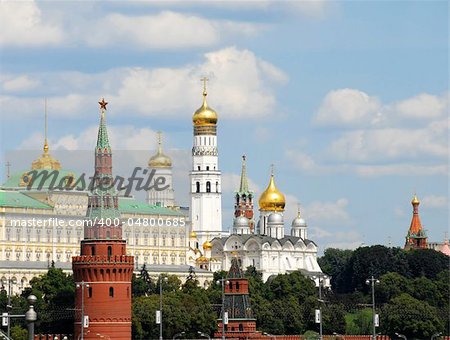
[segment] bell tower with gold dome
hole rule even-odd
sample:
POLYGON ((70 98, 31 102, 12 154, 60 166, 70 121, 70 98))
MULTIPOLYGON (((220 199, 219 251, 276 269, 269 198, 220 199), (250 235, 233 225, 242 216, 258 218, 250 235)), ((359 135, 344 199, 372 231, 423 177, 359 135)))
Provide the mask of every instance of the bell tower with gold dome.
POLYGON ((159 130, 157 140, 158 146, 156 154, 150 158, 148 165, 150 170, 155 170, 155 173, 153 177, 151 188, 147 193, 147 202, 151 205, 155 205, 165 207, 171 207, 175 206, 175 202, 173 186, 172 175, 172 161, 168 155, 164 154, 162 147, 162 134, 159 130), (165 182, 163 186, 167 186, 167 188, 163 190, 155 190, 156 185, 154 185, 156 180, 160 178, 164 178, 165 182))
POLYGON ((212 108, 208 106, 206 99, 207 95, 206 84, 207 78, 203 78, 203 101, 202 105, 194 114, 192 118, 194 130, 192 154, 192 171, 190 172, 191 188, 191 207, 190 212, 193 229, 196 233, 201 245, 210 238, 219 237, 222 235, 221 183, 221 174, 218 163, 217 132, 217 125, 218 117, 216 112, 212 108))
POLYGON ((270 180, 267 188, 261 195, 258 202, 260 210, 260 218, 258 223, 256 232, 262 235, 267 235, 276 238, 282 238, 284 235, 284 227, 283 214, 285 206, 285 196, 278 189, 275 184, 273 165, 270 180))

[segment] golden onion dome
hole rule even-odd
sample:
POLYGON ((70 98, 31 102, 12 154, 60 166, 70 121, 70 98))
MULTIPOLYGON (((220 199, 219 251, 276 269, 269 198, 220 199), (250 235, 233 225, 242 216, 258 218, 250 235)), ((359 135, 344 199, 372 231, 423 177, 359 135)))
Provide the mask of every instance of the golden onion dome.
POLYGON ((190 238, 195 239, 197 238, 197 235, 195 231, 192 231, 190 234, 190 238))
POLYGON ((415 195, 414 193, 414 196, 411 202, 413 204, 420 204, 419 198, 418 200, 416 193, 415 195))
POLYGON ((284 211, 285 203, 286 203, 284 195, 278 190, 275 184, 274 180, 274 176, 272 173, 269 184, 265 191, 261 195, 259 199, 259 204, 260 210, 265 211, 284 211))
POLYGON ((195 111, 192 118, 194 126, 214 126, 217 124, 218 118, 216 111, 209 107, 206 100, 207 92, 206 93, 206 88, 204 88, 203 95, 203 101, 202 105, 199 109, 195 111))
POLYGON ((158 146, 157 153, 153 156, 150 159, 148 163, 149 167, 154 168, 165 168, 170 167, 172 166, 172 162, 170 158, 171 157, 169 157, 163 153, 162 146, 162 142, 161 133, 162 132, 158 131, 158 146))
POLYGON ((32 170, 43 170, 41 169, 50 170, 61 170, 61 166, 59 161, 52 157, 49 152, 49 147, 46 139, 44 145, 43 151, 44 149, 44 153, 37 159, 32 162, 32 170))
POLYGON ((205 241, 203 244, 203 249, 206 250, 210 250, 212 249, 212 245, 210 241, 205 241))

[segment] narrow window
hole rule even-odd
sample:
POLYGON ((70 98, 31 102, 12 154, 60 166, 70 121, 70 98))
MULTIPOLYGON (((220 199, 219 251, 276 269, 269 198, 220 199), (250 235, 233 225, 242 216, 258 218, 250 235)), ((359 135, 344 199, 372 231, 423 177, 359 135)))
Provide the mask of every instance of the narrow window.
POLYGON ((199 193, 200 191, 200 182, 196 182, 196 193, 199 193))
POLYGON ((92 287, 89 287, 88 290, 88 298, 92 298, 92 287))
POLYGON ((216 185, 216 193, 220 192, 218 191, 219 189, 219 183, 217 180, 216 185))
POLYGON ((107 250, 108 254, 108 258, 110 258, 112 255, 112 247, 110 246, 109 245, 107 250))
POLYGON ((209 171, 209 166, 208 167, 207 165, 206 170, 209 171))
POLYGON ((91 246, 91 255, 94 256, 95 256, 95 246, 91 246))
POLYGON ((211 182, 207 181, 206 184, 206 191, 207 193, 211 192, 211 182))
POLYGON ((201 170, 199 165, 198 167, 198 171, 200 171, 201 170))
POLYGON ((239 282, 236 282, 236 290, 239 290, 239 282))
POLYGON ((239 324, 239 331, 242 332, 243 330, 243 324, 239 324))
POLYGON ((232 290, 233 286, 232 282, 229 282, 229 289, 232 290))
POLYGON ((109 289, 109 295, 110 297, 114 297, 114 289, 115 288, 111 287, 109 289))

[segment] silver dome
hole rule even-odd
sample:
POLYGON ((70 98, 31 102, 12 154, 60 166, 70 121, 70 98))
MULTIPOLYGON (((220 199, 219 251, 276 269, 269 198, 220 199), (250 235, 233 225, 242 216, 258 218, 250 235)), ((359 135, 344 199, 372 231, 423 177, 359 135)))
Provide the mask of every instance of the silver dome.
POLYGON ((235 226, 239 226, 243 227, 243 226, 245 227, 249 226, 249 221, 246 217, 242 216, 238 216, 240 217, 235 218, 234 223, 235 226))
POLYGON ((281 214, 277 213, 273 213, 269 215, 268 219, 268 223, 273 224, 278 224, 283 223, 283 216, 281 214))
POLYGON ((306 221, 301 217, 296 217, 292 222, 292 227, 306 227, 307 225, 306 221))

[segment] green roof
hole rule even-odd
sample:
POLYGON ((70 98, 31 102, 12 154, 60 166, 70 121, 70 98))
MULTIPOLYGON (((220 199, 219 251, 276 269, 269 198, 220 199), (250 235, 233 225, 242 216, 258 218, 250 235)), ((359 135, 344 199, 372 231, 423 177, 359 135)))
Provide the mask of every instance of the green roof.
POLYGON ((121 213, 149 214, 158 215, 183 216, 185 216, 179 211, 175 210, 164 207, 150 205, 145 202, 142 202, 130 197, 119 197, 119 209, 121 213))
MULTIPOLYGON (((64 183, 64 180, 69 176, 75 177, 74 178, 75 183, 78 177, 74 172, 67 170, 50 170, 41 169, 37 170, 25 170, 21 172, 13 174, 1 187, 1 189, 20 189, 24 191, 28 189, 27 185, 23 184, 30 175, 27 176, 27 174, 37 174, 30 177, 38 178, 34 181, 33 181, 30 189, 37 190, 42 181, 44 181, 42 184, 42 189, 47 190, 53 181, 53 187, 58 187, 60 183, 64 183)), ((86 182, 86 186, 88 185, 89 177, 85 180, 86 182)), ((58 188, 53 189, 58 191, 58 188)))
POLYGON ((28 196, 20 192, 14 191, 6 191, 0 190, 0 207, 8 207, 29 208, 50 209, 54 209, 52 207, 39 201, 28 196))

